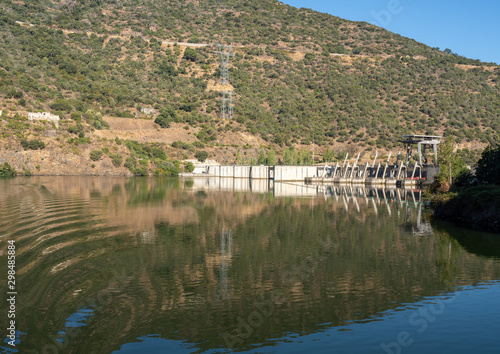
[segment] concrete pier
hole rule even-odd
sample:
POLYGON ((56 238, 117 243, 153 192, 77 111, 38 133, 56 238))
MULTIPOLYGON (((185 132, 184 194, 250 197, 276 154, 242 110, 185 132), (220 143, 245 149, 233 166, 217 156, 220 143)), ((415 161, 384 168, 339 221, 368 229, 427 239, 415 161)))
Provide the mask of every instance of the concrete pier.
POLYGON ((398 155, 394 164, 390 164, 391 153, 385 162, 377 162, 378 152, 372 163, 358 164, 359 154, 353 165, 346 158, 343 164, 337 162, 331 166, 326 165, 317 168, 317 172, 315 177, 309 177, 305 179, 305 183, 316 184, 346 184, 357 185, 380 186, 401 186, 406 185, 411 186, 428 184, 433 182, 435 175, 439 173, 439 167, 434 165, 421 165, 417 163, 412 165, 408 165, 401 161, 398 155))

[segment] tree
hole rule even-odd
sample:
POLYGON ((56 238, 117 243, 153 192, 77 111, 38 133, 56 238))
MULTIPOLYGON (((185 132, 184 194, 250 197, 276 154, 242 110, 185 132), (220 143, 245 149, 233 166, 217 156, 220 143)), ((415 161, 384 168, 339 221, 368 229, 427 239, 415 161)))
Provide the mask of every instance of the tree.
POLYGON ((327 147, 324 154, 323 155, 323 162, 332 162, 335 158, 335 153, 332 148, 331 150, 330 147, 327 147))
POLYGON ((267 160, 265 154, 263 150, 261 150, 258 158, 257 164, 262 165, 266 164, 267 160))
POLYGON ((239 150, 237 150, 235 156, 235 164, 239 164, 240 165, 244 164, 244 159, 241 155, 239 150))
POLYGON ((194 171, 195 167, 193 163, 192 162, 188 162, 185 166, 185 170, 190 173, 194 171))
POLYGON ((311 150, 309 151, 305 149, 301 149, 299 152, 298 160, 298 164, 303 165, 308 165, 313 163, 311 150))
POLYGON ((190 48, 186 48, 183 58, 187 60, 192 61, 194 62, 198 60, 198 54, 196 50, 190 48))
POLYGON ((491 184, 500 185, 500 146, 494 149, 489 145, 482 153, 481 157, 477 164, 476 171, 476 177, 482 182, 491 184))
POLYGON ((157 117, 154 122, 159 125, 163 128, 169 128, 172 121, 176 121, 177 120, 177 116, 175 111, 171 107, 167 106, 168 107, 163 107, 160 111, 160 113, 157 117))
POLYGON ((194 157, 198 159, 198 161, 203 162, 208 158, 208 152, 206 151, 200 150, 195 153, 194 157))
POLYGON ((270 150, 268 153, 267 158, 267 165, 273 166, 271 165, 276 165, 277 161, 276 156, 276 154, 274 150, 270 150))
POLYGON ((283 157, 283 164, 288 165, 292 165, 297 164, 298 157, 295 148, 292 146, 285 150, 283 157))
POLYGON ((177 71, 175 66, 165 60, 163 60, 159 65, 157 70, 156 71, 157 73, 162 75, 166 77, 170 77, 170 76, 174 77, 178 75, 178 71, 177 71))
POLYGON ((436 178, 442 186, 447 185, 449 190, 453 182, 453 179, 459 175, 466 167, 465 162, 461 158, 455 151, 456 146, 455 141, 453 137, 450 136, 445 139, 444 143, 441 143, 439 149, 438 162, 440 169, 440 173, 436 178))

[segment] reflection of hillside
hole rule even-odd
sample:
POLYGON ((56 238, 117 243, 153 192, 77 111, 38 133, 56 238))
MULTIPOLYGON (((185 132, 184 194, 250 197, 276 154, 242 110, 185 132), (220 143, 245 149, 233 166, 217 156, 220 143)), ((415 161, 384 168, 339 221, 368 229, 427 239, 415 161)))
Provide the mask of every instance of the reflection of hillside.
POLYGON ((408 232, 417 225, 418 210, 385 200, 339 195, 328 198, 275 198, 268 194, 192 190, 170 179, 108 179, 112 182, 92 178, 59 181, 28 178, 21 192, 0 183, 0 190, 12 190, 0 203, 11 211, 0 214, 1 231, 16 236, 19 245, 18 280, 23 290, 19 297, 20 329, 27 333, 23 349, 39 349, 65 328, 66 319, 85 307, 93 311, 78 335, 67 340, 68 352, 79 353, 100 352, 109 353, 145 334, 157 334, 164 338, 186 340, 205 350, 225 346, 222 333, 235 333, 239 317, 246 318, 255 310, 255 302, 271 301, 276 308, 249 340, 245 339, 236 346, 242 348, 290 333, 310 333, 318 330, 318 325, 339 326, 351 321, 368 321, 382 312, 455 287, 500 278, 500 265, 493 259, 470 254, 456 241, 443 234, 408 232), (32 205, 21 212, 19 197, 31 198, 32 205), (7 220, 17 220, 11 226, 7 220))
POLYGON ((262 206, 256 202, 260 197, 256 195, 237 194, 229 193, 223 196, 216 193, 205 193, 197 191, 181 191, 178 179, 138 178, 134 179, 115 177, 65 177, 64 179, 40 176, 28 179, 22 188, 11 188, 5 197, 13 198, 24 201, 22 205, 31 205, 32 208, 36 208, 38 213, 46 206, 35 204, 33 200, 43 198, 39 193, 44 192, 56 197, 63 195, 67 198, 77 198, 81 200, 91 201, 88 210, 92 213, 98 214, 101 219, 105 219, 109 226, 126 227, 136 231, 151 230, 157 222, 166 222, 172 225, 179 225, 199 222, 197 208, 202 200, 205 207, 213 207, 222 218, 233 219, 245 218, 261 211, 262 206))
POLYGON ((455 240, 466 250, 470 253, 477 254, 475 255, 491 258, 500 259, 500 238, 497 234, 493 234, 485 232, 475 232, 475 237, 470 237, 471 230, 464 229, 452 224, 438 220, 433 220, 433 226, 435 230, 455 240))
MULTIPOLYGON (((500 274, 499 264, 478 259, 462 251, 458 244, 427 237, 414 238, 408 243, 407 236, 398 225, 401 221, 392 222, 384 217, 378 222, 368 217, 367 224, 372 226, 370 238, 362 230, 357 232, 348 220, 350 215, 324 202, 311 209, 308 200, 302 203, 295 201, 292 205, 285 202, 275 203, 261 215, 250 218, 243 224, 233 230, 233 256, 227 272, 228 279, 227 286, 228 300, 220 301, 221 280, 220 262, 206 261, 220 254, 220 224, 208 229, 207 243, 201 247, 197 242, 184 243, 183 238, 170 238, 176 233, 170 228, 159 228, 157 237, 165 242, 154 246, 149 267, 156 270, 148 273, 147 289, 157 289, 146 298, 149 305, 140 317, 152 318, 152 323, 147 327, 130 334, 129 341, 144 333, 160 333, 162 337, 186 339, 193 342, 208 342, 199 346, 204 349, 225 344, 218 339, 220 334, 235 330, 237 316, 247 316, 252 312, 254 302, 272 299, 272 289, 279 289, 281 293, 276 312, 263 327, 256 328, 255 335, 260 340, 288 332, 305 333, 315 331, 318 323, 329 323, 333 326, 344 325, 347 321, 369 319, 381 312, 404 303, 410 303, 422 296, 434 295, 450 287, 481 280, 494 279, 500 274), (187 260, 175 266, 181 254, 187 260), (307 258, 310 265, 306 271, 303 263, 307 258), (171 329, 179 330, 179 335, 172 335, 171 329), (196 258, 201 254, 208 255, 203 259, 196 258), (482 272, 475 272, 488 264, 482 272), (276 233, 277 239, 268 236, 276 233), (417 247, 418 253, 410 252, 417 247), (332 210, 339 215, 329 214, 332 210)), ((137 299, 129 291, 130 301, 137 304, 137 299)), ((141 327, 138 318, 133 328, 141 327)))

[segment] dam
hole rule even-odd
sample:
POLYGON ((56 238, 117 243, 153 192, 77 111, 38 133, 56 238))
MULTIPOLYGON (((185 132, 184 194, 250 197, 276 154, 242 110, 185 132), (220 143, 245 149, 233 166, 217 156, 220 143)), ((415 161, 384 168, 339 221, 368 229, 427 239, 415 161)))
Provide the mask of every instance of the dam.
POLYGON ((432 183, 439 170, 437 163, 437 146, 440 142, 441 136, 415 135, 404 135, 400 141, 405 145, 406 154, 398 153, 394 160, 391 164, 391 152, 386 160, 377 160, 378 154, 377 152, 372 162, 359 163, 360 152, 353 162, 348 159, 350 155, 346 154, 344 161, 331 164, 302 166, 286 165, 198 165, 193 174, 182 174, 182 176, 195 176, 258 180, 263 179, 278 182, 304 182, 310 184, 342 184, 376 186, 414 186, 432 183), (434 161, 430 164, 425 150, 432 146, 434 154, 434 161), (413 147, 417 145, 417 154, 413 154, 413 147))

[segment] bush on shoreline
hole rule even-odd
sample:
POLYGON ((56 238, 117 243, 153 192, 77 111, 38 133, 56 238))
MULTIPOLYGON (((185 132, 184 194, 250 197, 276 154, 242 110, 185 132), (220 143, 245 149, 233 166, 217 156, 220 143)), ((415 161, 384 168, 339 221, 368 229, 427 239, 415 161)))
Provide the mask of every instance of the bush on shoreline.
POLYGON ((483 226, 489 230, 500 231, 500 186, 488 185, 481 185, 467 188, 457 193, 444 193, 433 195, 431 199, 431 203, 434 209, 434 216, 441 218, 483 226))
POLYGON ((6 162, 2 165, 0 165, 0 177, 13 177, 17 175, 17 174, 16 170, 12 167, 11 167, 9 163, 6 162))
POLYGON ((488 147, 483 152, 474 175, 468 171, 460 173, 456 178, 452 187, 452 192, 434 194, 431 198, 431 203, 434 209, 434 216, 438 217, 482 226, 490 230, 500 231, 500 147, 494 148, 488 147))

